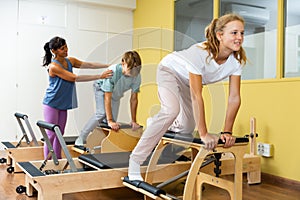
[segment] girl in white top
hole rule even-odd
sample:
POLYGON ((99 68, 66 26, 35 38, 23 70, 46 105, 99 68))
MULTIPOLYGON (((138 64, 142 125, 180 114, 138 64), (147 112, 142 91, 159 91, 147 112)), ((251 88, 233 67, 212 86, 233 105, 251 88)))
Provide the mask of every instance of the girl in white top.
POLYGON ((230 147, 235 144, 235 139, 232 135, 233 126, 240 104, 240 84, 242 67, 246 62, 246 56, 242 46, 244 35, 244 21, 241 16, 234 14, 228 14, 214 20, 205 28, 206 42, 195 44, 188 49, 172 53, 163 58, 158 67, 157 74, 158 92, 161 105, 161 110, 154 117, 147 119, 147 127, 137 145, 130 156, 128 175, 130 180, 143 180, 140 173, 140 166, 145 160, 167 130, 183 133, 193 133, 196 124, 201 139, 204 143, 206 149, 213 149, 216 147, 218 140, 217 136, 208 133, 205 119, 204 104, 202 94, 202 86, 223 80, 229 77, 229 93, 227 109, 225 120, 224 129, 220 137, 225 143, 224 147, 230 147))

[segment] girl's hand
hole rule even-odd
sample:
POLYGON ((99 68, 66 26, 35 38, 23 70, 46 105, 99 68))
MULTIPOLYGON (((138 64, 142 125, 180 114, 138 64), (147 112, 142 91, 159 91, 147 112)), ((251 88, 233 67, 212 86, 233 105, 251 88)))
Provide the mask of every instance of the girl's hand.
POLYGON ((201 138, 201 139, 203 142, 205 146, 203 147, 208 150, 212 150, 217 147, 218 142, 218 138, 219 139, 217 135, 207 133, 206 136, 202 137, 201 138))
POLYGON ((111 70, 107 70, 102 73, 100 78, 102 79, 109 78, 113 75, 113 71, 111 70))
POLYGON ((224 143, 225 141, 224 147, 227 148, 233 146, 235 143, 235 139, 237 139, 230 134, 221 134, 220 138, 224 143))

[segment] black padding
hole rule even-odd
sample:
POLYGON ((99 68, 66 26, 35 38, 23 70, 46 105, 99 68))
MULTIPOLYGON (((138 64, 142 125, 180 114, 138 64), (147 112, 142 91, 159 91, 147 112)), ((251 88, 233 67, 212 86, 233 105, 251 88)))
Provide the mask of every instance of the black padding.
POLYGON ((243 137, 236 137, 235 143, 248 143, 249 142, 249 138, 243 137))
POLYGON ((15 148, 17 147, 10 142, 2 142, 3 145, 7 148, 15 148))
POLYGON ((100 123, 99 127, 104 128, 111 129, 111 128, 107 123, 101 122, 103 123, 100 123))
POLYGON ((139 188, 146 190, 145 191, 151 192, 150 193, 155 195, 156 196, 160 196, 161 194, 165 195, 166 193, 165 191, 161 189, 151 185, 149 183, 142 181, 141 183, 140 181, 139 188))
POLYGON ((13 114, 15 115, 15 117, 24 119, 24 117, 27 117, 28 119, 28 116, 24 114, 18 113, 13 114))
POLYGON ((54 131, 54 128, 59 125, 49 123, 44 121, 39 120, 37 123, 38 126, 42 128, 54 131))
POLYGON ((165 195, 166 195, 166 192, 165 191, 161 189, 151 185, 148 183, 143 181, 135 180, 131 181, 128 176, 127 176, 123 178, 123 182, 125 182, 132 185, 136 187, 144 190, 150 193, 156 195, 154 196, 158 196, 162 194, 165 195))
POLYGON ((116 153, 110 153, 92 154, 88 154, 80 155, 78 159, 86 162, 96 167, 101 169, 118 168, 128 167, 129 159, 130 152, 118 152, 116 153))
MULTIPOLYGON (((120 124, 120 129, 126 129, 131 128, 131 125, 127 123, 121 123, 117 122, 120 124)), ((99 126, 102 128, 111 129, 111 127, 106 123, 102 122, 102 124, 101 122, 99 126)))
MULTIPOLYGON (((174 139, 180 140, 188 142, 191 142, 199 144, 204 144, 202 140, 200 138, 196 138, 191 135, 186 134, 182 134, 171 132, 166 132, 163 137, 174 139)), ((249 139, 246 137, 236 137, 236 139, 235 143, 245 143, 249 142, 249 139)), ((223 141, 219 139, 218 144, 224 144, 224 142, 223 141)))
POLYGON ((128 179, 130 178, 127 176, 123 178, 123 182, 129 183, 130 184, 138 188, 139 188, 139 184, 143 181, 135 180, 132 181, 128 179))
MULTIPOLYGON (((109 153, 89 154, 85 154, 78 156, 79 160, 81 160, 94 166, 101 169, 120 168, 127 168, 129 165, 129 157, 131 153, 132 152, 114 152, 113 153, 109 153)), ((158 163, 162 164, 170 163, 175 160, 171 160, 167 158, 159 158, 158 163)), ((142 165, 148 165, 149 162, 152 154, 151 154, 142 165)))
POLYGON ((27 172, 33 177, 41 176, 45 176, 45 174, 43 173, 32 164, 29 162, 19 162, 18 164, 27 172))
POLYGON ((79 149, 83 151, 87 151, 87 148, 85 146, 81 145, 74 145, 74 149, 75 148, 79 149))
POLYGON ((204 144, 203 143, 200 138, 196 138, 194 137, 190 134, 183 134, 171 132, 166 132, 163 137, 169 138, 172 139, 182 140, 183 141, 196 143, 200 144, 204 144))
MULTIPOLYGON (((76 140, 78 136, 63 136, 64 140, 67 146, 68 145, 74 145, 75 144, 75 140, 76 140)), ((43 138, 41 138, 41 141, 43 142, 46 140, 43 138)))

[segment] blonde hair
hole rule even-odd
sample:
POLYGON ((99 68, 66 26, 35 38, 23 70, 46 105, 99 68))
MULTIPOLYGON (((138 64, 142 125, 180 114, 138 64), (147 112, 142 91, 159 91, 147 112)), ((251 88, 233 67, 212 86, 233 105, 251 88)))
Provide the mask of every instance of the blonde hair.
MULTIPOLYGON (((219 54, 219 46, 220 42, 217 38, 217 32, 223 32, 224 27, 230 22, 235 21, 239 21, 243 23, 244 26, 245 22, 243 18, 239 15, 234 13, 230 13, 225 15, 224 15, 219 18, 213 19, 210 24, 206 27, 205 32, 205 36, 207 40, 204 43, 204 49, 208 51, 208 53, 213 55, 213 59, 217 58, 219 54)), ((241 64, 245 65, 247 60, 246 54, 243 48, 242 47, 237 51, 233 51, 234 56, 241 64)))
POLYGON ((130 73, 132 76, 136 76, 140 73, 141 69, 141 65, 142 65, 140 56, 139 55, 136 51, 127 51, 129 52, 125 52, 122 58, 122 62, 128 63, 127 64, 128 69, 130 69, 130 73))

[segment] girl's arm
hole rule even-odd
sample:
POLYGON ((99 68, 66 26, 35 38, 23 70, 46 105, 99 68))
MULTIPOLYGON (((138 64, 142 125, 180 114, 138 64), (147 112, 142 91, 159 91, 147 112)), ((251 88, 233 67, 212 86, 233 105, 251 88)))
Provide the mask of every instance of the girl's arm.
POLYGON ((202 94, 202 77, 203 76, 190 73, 189 78, 190 76, 190 89, 192 100, 193 105, 193 109, 195 120, 198 130, 200 137, 205 136, 206 136, 207 132, 206 122, 205 119, 205 115, 204 104, 202 94))
POLYGON ((227 109, 225 121, 224 132, 232 132, 234 122, 241 103, 240 92, 240 76, 233 76, 233 75, 229 77, 229 92, 227 109))
POLYGON ((71 62, 73 67, 77 68, 86 69, 95 69, 106 68, 110 66, 108 64, 104 64, 95 62, 91 62, 81 61, 76 58, 72 57, 69 57, 70 62, 71 62))
POLYGON ((240 106, 241 101, 240 94, 240 76, 235 76, 233 75, 229 77, 229 92, 227 109, 226 114, 224 129, 225 134, 221 134, 221 138, 225 143, 224 147, 231 147, 235 142, 235 138, 231 135, 235 119, 240 106), (230 132, 227 135, 226 132, 230 132))
POLYGON ((56 76, 57 76, 67 81, 74 82, 79 82, 92 81, 94 80, 107 78, 111 77, 113 73, 112 70, 107 70, 105 71, 101 74, 91 75, 77 75, 68 71, 68 70, 63 69, 62 67, 57 64, 52 63, 52 64, 49 65, 49 75, 53 77, 56 76))
POLYGON ((190 88, 193 106, 193 108, 194 116, 197 128, 201 139, 204 143, 206 149, 214 149, 217 145, 218 139, 216 136, 209 134, 208 133, 206 124, 205 117, 204 103, 202 95, 202 86, 203 88, 202 81, 202 77, 203 76, 190 73, 189 72, 190 84, 190 88))

